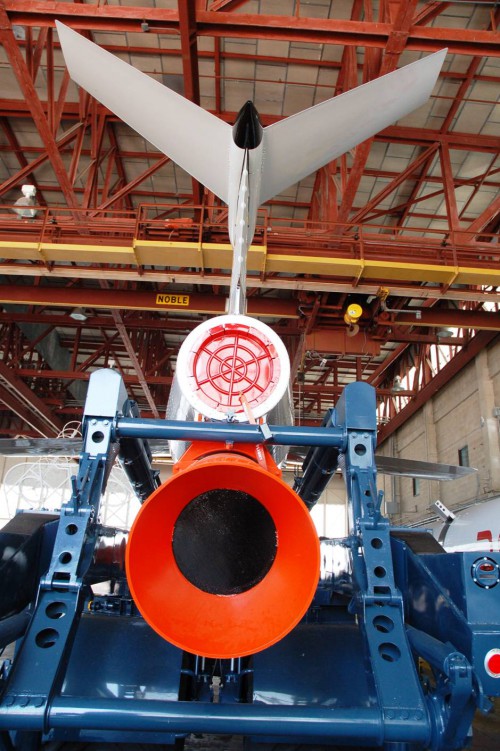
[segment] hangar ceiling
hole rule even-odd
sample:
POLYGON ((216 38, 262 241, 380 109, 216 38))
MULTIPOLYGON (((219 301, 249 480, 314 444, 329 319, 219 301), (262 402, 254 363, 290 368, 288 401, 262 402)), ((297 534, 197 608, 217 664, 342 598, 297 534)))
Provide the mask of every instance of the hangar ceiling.
POLYGON ((500 44, 498 3, 484 1, 346 0, 139 0, 0 0, 0 307, 0 436, 53 436, 80 414, 89 373, 97 367, 117 367, 144 416, 163 417, 180 342, 198 322, 225 309, 230 261, 225 205, 68 79, 54 24, 57 19, 231 123, 245 100, 252 99, 265 126, 447 46, 448 55, 429 103, 264 205, 249 261, 249 312, 271 324, 285 342, 292 359, 295 417, 301 423, 317 422, 348 381, 364 380, 377 387, 381 439, 390 434, 498 334, 500 273, 498 235, 500 220, 500 44), (346 323, 344 315, 351 302, 362 306, 358 323, 346 323), (23 184, 36 187, 36 197, 18 205, 23 184))

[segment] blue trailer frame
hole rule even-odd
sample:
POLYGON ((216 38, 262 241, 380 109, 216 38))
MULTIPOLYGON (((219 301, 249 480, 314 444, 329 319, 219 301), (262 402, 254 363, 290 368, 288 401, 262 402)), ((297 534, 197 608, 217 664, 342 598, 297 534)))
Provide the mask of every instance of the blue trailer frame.
POLYGON ((274 743, 379 748, 407 751, 460 749, 468 740, 474 710, 489 711, 491 697, 500 694, 500 679, 487 667, 500 646, 500 561, 497 554, 446 553, 425 533, 392 528, 381 512, 382 495, 377 491, 375 458, 376 432, 375 391, 365 383, 350 384, 320 428, 143 420, 128 399, 120 375, 104 369, 91 375, 83 422, 84 445, 71 496, 59 515, 24 514, 24 532, 18 517, 0 533, 3 561, 0 606, 0 648, 16 640, 15 657, 4 661, 0 673, 0 744, 4 751, 29 751, 48 741, 69 741, 179 744, 189 732, 246 735, 249 744, 274 743), (302 622, 277 644, 251 657, 217 660, 184 653, 158 636, 139 615, 116 560, 101 564, 97 552, 107 539, 112 550, 123 546, 123 534, 99 524, 99 504, 114 460, 119 454, 139 497, 146 498, 159 482, 152 465, 147 439, 196 440, 310 446, 296 490, 311 508, 338 465, 342 468, 347 488, 350 533, 342 540, 321 540, 322 555, 336 561, 335 570, 324 571, 312 604, 302 622), (108 595, 94 595, 92 583, 112 579, 113 587, 108 595))

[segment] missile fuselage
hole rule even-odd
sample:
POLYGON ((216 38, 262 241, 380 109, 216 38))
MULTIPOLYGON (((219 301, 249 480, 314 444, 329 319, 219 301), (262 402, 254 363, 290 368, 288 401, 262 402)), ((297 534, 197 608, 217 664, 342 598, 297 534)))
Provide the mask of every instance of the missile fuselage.
MULTIPOLYGON (((191 332, 180 347, 172 394, 178 393, 199 419, 263 423, 288 392, 290 361, 283 343, 270 327, 245 315, 247 256, 255 231, 259 206, 424 103, 430 96, 446 51, 442 51, 264 128, 254 104, 247 100, 231 126, 56 21, 59 38, 71 77, 91 94, 228 205, 228 228, 233 256, 227 315, 206 321, 191 332)), ((295 626, 308 609, 319 578, 319 548, 317 534, 305 504, 281 478, 279 470, 265 446, 199 445, 193 442, 174 467, 173 477, 152 493, 135 519, 127 548, 127 578, 135 600, 146 621, 161 635, 186 651, 212 657, 236 657, 251 654, 275 643, 295 626)))
POLYGON ((229 196, 228 200, 229 212, 228 220, 230 240, 234 251, 228 310, 230 314, 244 313, 246 306, 246 261, 248 250, 254 236, 259 204, 260 184, 263 167, 263 130, 257 110, 251 101, 247 101, 238 114, 236 121, 232 129, 232 142, 230 148, 229 196))

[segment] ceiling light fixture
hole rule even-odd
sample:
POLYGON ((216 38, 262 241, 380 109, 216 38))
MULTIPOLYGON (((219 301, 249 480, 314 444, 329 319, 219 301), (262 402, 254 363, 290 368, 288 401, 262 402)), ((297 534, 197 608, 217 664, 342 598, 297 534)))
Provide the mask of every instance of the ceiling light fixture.
POLYGON ((82 321, 82 322, 87 320, 88 316, 85 311, 82 307, 78 307, 73 309, 71 313, 69 314, 72 319, 76 321, 82 321))
POLYGON ((36 187, 32 185, 23 185, 21 190, 23 196, 17 199, 12 210, 17 214, 19 218, 30 219, 35 218, 38 213, 37 209, 32 208, 36 203, 36 187))
POLYGON ((393 393, 397 393, 405 390, 404 385, 403 387, 401 376, 397 375, 394 378, 393 382, 392 389, 391 389, 393 393))
POLYGON ((440 328, 436 331, 436 335, 439 339, 444 338, 448 338, 452 337, 454 333, 454 329, 450 327, 445 326, 440 328))
POLYGON ((25 41, 26 39, 26 31, 24 27, 20 25, 13 24, 12 26, 12 30, 14 37, 17 41, 25 41))

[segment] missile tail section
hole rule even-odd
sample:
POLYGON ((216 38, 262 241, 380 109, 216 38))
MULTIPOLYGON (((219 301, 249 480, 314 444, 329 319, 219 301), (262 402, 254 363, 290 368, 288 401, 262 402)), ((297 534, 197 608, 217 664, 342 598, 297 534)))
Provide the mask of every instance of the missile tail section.
POLYGON ((181 346, 177 360, 176 377, 183 396, 192 407, 206 419, 245 422, 262 417, 269 413, 287 393, 290 375, 290 364, 288 354, 282 341, 270 327, 256 319, 240 315, 227 315, 210 319, 196 327, 188 336, 181 346))

